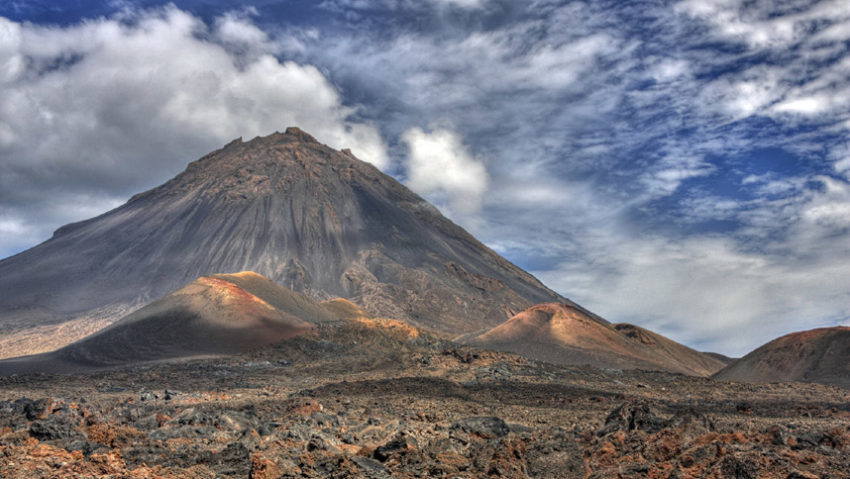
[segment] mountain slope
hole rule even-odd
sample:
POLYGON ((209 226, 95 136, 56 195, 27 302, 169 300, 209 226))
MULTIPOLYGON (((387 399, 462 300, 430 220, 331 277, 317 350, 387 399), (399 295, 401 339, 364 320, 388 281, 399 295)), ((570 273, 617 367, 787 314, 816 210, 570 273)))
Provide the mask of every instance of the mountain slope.
POLYGON ((662 370, 700 376, 707 376, 723 367, 723 363, 711 357, 637 326, 626 324, 611 325, 598 322, 580 310, 569 305, 556 303, 544 303, 532 307, 516 315, 504 323, 483 333, 460 338, 464 342, 481 347, 517 353, 531 358, 559 364, 575 365, 588 364, 599 367, 630 369, 662 370))
POLYGON ((204 355, 234 354, 254 349, 310 331, 313 323, 332 320, 334 315, 306 297, 287 290, 252 272, 243 272, 235 274, 207 276, 198 279, 180 289, 142 308, 96 333, 51 353, 0 361, 0 375, 27 372, 65 372, 204 355))
POLYGON ((185 171, 161 186, 131 198, 126 204, 95 218, 59 228, 49 241, 0 262, 0 332, 10 332, 82 318, 86 320, 114 320, 202 275, 251 270, 289 288, 320 300, 336 297, 348 298, 372 314, 400 319, 416 325, 458 333, 494 326, 526 307, 544 301, 568 302, 530 275, 499 256, 401 184, 346 151, 334 151, 295 127, 244 143, 241 138, 189 165, 185 171))
POLYGON ((718 372, 714 377, 721 380, 756 382, 771 382, 792 381, 813 382, 850 388, 850 327, 830 327, 792 333, 773 340, 760 347, 718 372))

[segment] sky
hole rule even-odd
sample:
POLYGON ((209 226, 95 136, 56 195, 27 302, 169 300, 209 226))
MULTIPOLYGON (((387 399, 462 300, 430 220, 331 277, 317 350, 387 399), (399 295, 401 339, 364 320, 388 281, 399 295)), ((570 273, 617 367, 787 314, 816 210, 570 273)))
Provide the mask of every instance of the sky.
POLYGON ((181 172, 186 164, 240 136, 247 139, 297 125, 331 147, 350 149, 422 195, 489 246, 554 289, 613 322, 637 323, 698 349, 739 356, 780 335, 799 330, 850 323, 850 11, 845 0, 516 1, 498 0, 259 0, 252 2, 182 0, 7 0, 0 4, 0 258, 9 256, 47 240, 58 226, 98 215, 181 172))

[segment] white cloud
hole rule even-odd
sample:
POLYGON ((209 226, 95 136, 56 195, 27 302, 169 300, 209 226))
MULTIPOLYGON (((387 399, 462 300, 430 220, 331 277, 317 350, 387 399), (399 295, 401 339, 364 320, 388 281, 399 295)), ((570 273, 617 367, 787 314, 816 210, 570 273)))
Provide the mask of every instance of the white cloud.
POLYGON ((480 9, 486 6, 491 0, 428 0, 424 1, 414 0, 325 0, 320 4, 325 8, 336 10, 346 9, 357 10, 385 9, 392 10, 420 8, 424 5, 433 7, 455 7, 463 9, 474 10, 480 9))
POLYGON ((726 38, 742 40, 752 48, 783 48, 812 36, 812 31, 824 33, 820 37, 832 39, 847 39, 850 35, 849 31, 839 32, 832 27, 843 24, 850 16, 845 0, 832 0, 822 1, 813 6, 808 0, 784 2, 778 5, 772 2, 750 2, 743 0, 684 0, 674 5, 676 11, 702 20, 710 24, 718 35, 726 38))
POLYGON ((836 172, 843 174, 850 180, 850 146, 842 149, 837 149, 834 154, 834 161, 833 166, 836 172))
POLYGON ((430 0, 434 3, 440 5, 444 5, 455 6, 468 9, 476 9, 481 8, 487 4, 489 0, 430 0))
MULTIPOLYGON (((349 147, 360 158, 384 168, 388 162, 386 148, 376 127, 352 119, 357 110, 343 104, 339 92, 315 66, 279 61, 271 54, 275 48, 267 36, 246 18, 227 14, 216 21, 212 30, 195 17, 172 6, 164 9, 122 13, 122 19, 102 18, 67 27, 43 27, 0 19, 0 167, 5 172, 0 180, 0 208, 27 208, 30 212, 50 209, 54 202, 69 201, 83 191, 110 197, 125 197, 167 179, 197 157, 239 136, 250 138, 297 125, 335 148, 349 147)), ((27 224, 27 230, 37 229, 43 238, 62 223, 83 218, 74 215, 56 219, 59 224, 27 224)), ((27 214, 31 222, 45 215, 27 214)))
POLYGON ((689 156, 666 156, 655 164, 652 169, 641 177, 641 181, 646 185, 647 198, 661 197, 673 194, 685 180, 707 176, 717 170, 714 166, 700 158, 689 156))
POLYGON ((650 66, 650 76, 659 82, 665 82, 675 80, 687 75, 689 72, 689 63, 681 59, 664 58, 659 60, 649 59, 646 61, 650 66))
POLYGON ((483 195, 487 189, 489 178, 483 162, 471 156, 466 150, 459 135, 447 129, 436 129, 428 133, 419 128, 411 128, 404 133, 402 139, 410 150, 406 163, 409 187, 415 191, 425 195, 445 195, 451 212, 466 214, 475 212, 480 209, 483 195))
MULTIPOLYGON (((778 194, 787 196, 780 200, 757 199, 750 202, 725 202, 721 199, 696 197, 691 204, 694 214, 704 219, 733 219, 752 225, 752 230, 743 227, 736 235, 709 234, 673 237, 657 232, 636 233, 620 222, 607 222, 607 226, 595 224, 586 217, 580 223, 571 222, 571 245, 581 245, 578 249, 565 245, 549 247, 566 260, 550 270, 542 269, 534 273, 547 284, 594 311, 612 320, 636 322, 698 348, 740 355, 779 335, 798 330, 837 324, 850 316, 850 269, 846 260, 850 255, 850 244, 845 240, 850 227, 850 182, 824 176, 816 178, 821 187, 806 189, 804 178, 771 179, 771 175, 751 176, 744 179, 744 185, 772 191, 760 191, 759 195, 778 194)), ((540 236, 553 237, 552 231, 539 231, 540 236)), ((599 207, 589 214, 597 216, 599 207)))
POLYGON ((850 183, 824 176, 816 178, 823 187, 822 191, 814 195, 810 201, 802 210, 802 215, 806 229, 805 236, 812 235, 811 227, 818 226, 826 229, 823 233, 828 235, 837 231, 850 229, 850 183))
POLYGON ((514 84, 523 85, 534 85, 551 91, 555 91, 573 85, 584 75, 591 71, 600 58, 620 52, 619 42, 612 36, 602 33, 598 33, 556 46, 545 45, 525 56, 512 67, 504 70, 503 78, 514 84))
POLYGON ((759 114, 783 95, 783 88, 779 80, 779 74, 775 69, 756 67, 737 78, 722 77, 709 84, 704 90, 702 103, 707 111, 719 109, 734 120, 739 120, 750 116, 759 114))
POLYGON ((656 236, 629 238, 615 233, 607 238, 597 237, 597 242, 585 250, 591 254, 590 258, 562 263, 559 268, 534 273, 545 282, 558 290, 568 291, 572 299, 613 320, 635 322, 702 349, 714 350, 733 355, 742 355, 772 338, 801 328, 801 324, 813 327, 850 316, 849 298, 850 270, 826 256, 802 265, 788 265, 783 258, 741 251, 734 241, 721 237, 686 238, 671 240, 656 236))
POLYGON ((17 78, 23 69, 24 65, 23 59, 19 52, 21 45, 21 29, 19 25, 4 18, 0 17, 0 85, 13 80, 17 78))
POLYGON ((217 40, 222 44, 234 48, 238 51, 247 52, 257 51, 267 53, 271 53, 275 52, 276 48, 273 41, 269 38, 268 34, 252 23, 250 19, 244 15, 229 12, 216 19, 214 27, 214 33, 217 40))
MULTIPOLYGON (((718 78, 703 91, 700 104, 708 111, 723 110, 733 121, 756 115, 768 116, 781 121, 800 121, 805 117, 825 121, 835 118, 845 118, 850 104, 850 89, 845 80, 850 72, 850 57, 846 56, 845 42, 850 41, 850 11, 845 0, 830 0, 813 3, 803 0, 794 0, 777 4, 769 2, 749 2, 742 0, 685 0, 675 4, 675 10, 706 24, 715 39, 741 41, 752 50, 771 57, 769 62, 760 62, 744 70, 727 73, 718 78)), ((738 65, 745 64, 745 58, 738 56, 738 65)))
POLYGON ((824 97, 816 96, 809 96, 811 97, 794 98, 778 104, 773 107, 774 110, 781 113, 793 113, 811 115, 827 111, 830 107, 830 100, 824 97))

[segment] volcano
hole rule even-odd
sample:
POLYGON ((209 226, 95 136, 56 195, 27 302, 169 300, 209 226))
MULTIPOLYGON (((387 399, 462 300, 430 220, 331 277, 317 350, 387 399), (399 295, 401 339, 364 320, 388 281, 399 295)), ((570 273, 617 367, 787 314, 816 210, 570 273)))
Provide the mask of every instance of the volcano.
POLYGON ((517 353, 530 358, 563 365, 591 365, 597 367, 667 371, 696 376, 707 376, 722 368, 725 363, 706 354, 694 350, 658 334, 631 324, 604 324, 571 305, 556 303, 545 303, 531 307, 492 329, 476 334, 463 336, 458 339, 469 344, 486 348, 517 353))
POLYGON ((272 343, 310 332, 315 324, 335 320, 335 315, 307 297, 290 291, 255 273, 247 272, 201 277, 176 291, 142 308, 95 333, 53 352, 0 361, 0 375, 18 374, 34 372, 73 372, 192 357, 230 355, 257 349, 272 343))
MULTIPOLYGON (((491 328, 533 304, 553 301, 569 304, 601 323, 605 321, 549 289, 531 275, 507 261, 444 216, 435 207, 370 164, 355 158, 349 150, 336 151, 296 128, 245 142, 240 138, 188 165, 185 171, 159 187, 132 197, 127 203, 98 217, 60 227, 48 241, 0 262, 0 331, 12 338, 29 330, 75 324, 61 333, 67 343, 92 332, 95 324, 108 324, 202 276, 250 270, 315 300, 345 297, 373 315, 396 318, 414 325, 456 334, 491 328)), ((55 340, 48 349, 60 346, 55 340)))
POLYGON ((783 382, 788 381, 813 382, 850 388, 850 327, 838 326, 839 327, 821 328, 792 333, 770 341, 716 373, 714 377, 721 380, 753 382, 783 382))

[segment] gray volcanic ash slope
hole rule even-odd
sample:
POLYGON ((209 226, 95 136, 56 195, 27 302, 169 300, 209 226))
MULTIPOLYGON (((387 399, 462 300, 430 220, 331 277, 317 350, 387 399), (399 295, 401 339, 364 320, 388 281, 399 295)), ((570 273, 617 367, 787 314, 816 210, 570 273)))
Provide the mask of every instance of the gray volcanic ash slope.
POLYGON ((75 372, 83 370, 205 355, 223 355, 245 352, 311 331, 314 324, 334 320, 334 314, 309 298, 281 287, 252 272, 203 277, 125 317, 100 331, 54 352, 0 361, 0 375, 40 372, 75 372))
POLYGON ((793 381, 821 383, 850 388, 850 327, 830 327, 792 333, 770 341, 716 373, 713 378, 723 380, 757 382, 774 382, 793 381))
POLYGON ((493 326, 533 304, 548 301, 568 302, 530 275, 499 256, 442 215, 426 201, 368 163, 362 162, 345 149, 341 152, 329 148, 295 127, 244 143, 241 138, 189 165, 185 171, 161 186, 131 198, 126 204, 95 218, 59 228, 49 241, 0 262, 0 331, 12 332, 40 325, 61 323, 76 318, 117 318, 204 275, 251 270, 315 299, 346 297, 373 314, 401 319, 413 324, 460 334, 493 326))

